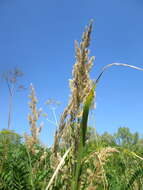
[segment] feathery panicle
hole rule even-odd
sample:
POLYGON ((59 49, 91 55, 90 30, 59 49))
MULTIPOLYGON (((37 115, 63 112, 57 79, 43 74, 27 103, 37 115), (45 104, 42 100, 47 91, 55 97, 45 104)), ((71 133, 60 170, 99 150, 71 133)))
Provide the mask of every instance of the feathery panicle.
POLYGON ((104 148, 99 151, 91 153, 87 158, 84 158, 83 163, 84 163, 86 170, 86 171, 81 177, 82 182, 81 183, 85 185, 86 182, 86 186, 90 189, 92 189, 93 186, 95 190, 98 189, 99 185, 104 184, 104 188, 107 187, 108 183, 106 177, 106 173, 104 169, 104 165, 109 161, 109 157, 112 156, 113 153, 118 153, 120 152, 116 149, 111 147, 108 147, 104 148), (86 167, 87 164, 88 167, 86 167), (85 179, 86 177, 86 181, 85 179))
MULTIPOLYGON (((73 78, 69 81, 71 92, 71 96, 68 105, 64 111, 61 117, 58 130, 56 133, 55 137, 54 150, 56 156, 57 148, 59 146, 60 140, 60 138, 63 144, 71 144, 71 140, 73 133, 75 122, 82 114, 82 107, 89 93, 93 86, 93 80, 90 79, 89 73, 93 63, 94 59, 94 57, 89 58, 88 56, 89 54, 89 50, 87 49, 90 44, 90 37, 92 29, 92 21, 89 26, 85 30, 83 34, 82 40, 80 44, 76 41, 75 44, 76 56, 76 60, 72 73, 73 78), (68 143, 67 141, 65 142, 68 138, 68 143)), ((77 125, 77 129, 79 127, 78 123, 77 125)))
POLYGON ((28 116, 29 123, 31 132, 31 136, 30 136, 26 134, 25 135, 25 140, 28 147, 33 153, 35 152, 34 148, 34 144, 35 145, 39 143, 39 135, 43 126, 43 124, 42 122, 38 128, 37 122, 40 116, 41 116, 42 111, 41 107, 38 111, 37 106, 38 101, 35 93, 35 90, 32 84, 31 83, 30 89, 31 87, 31 93, 29 97, 31 101, 29 104, 29 105, 31 112, 28 116))

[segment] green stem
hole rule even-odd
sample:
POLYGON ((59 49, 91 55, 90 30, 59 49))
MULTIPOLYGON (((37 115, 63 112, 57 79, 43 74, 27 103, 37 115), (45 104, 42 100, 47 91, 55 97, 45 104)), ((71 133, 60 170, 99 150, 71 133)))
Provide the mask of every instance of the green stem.
POLYGON ((79 190, 80 186, 80 178, 82 171, 82 160, 84 156, 84 151, 86 144, 86 140, 87 126, 89 111, 90 107, 94 97, 94 93, 95 85, 91 90, 87 98, 83 108, 83 113, 81 122, 80 127, 80 137, 79 137, 80 139, 78 147, 76 156, 77 158, 76 157, 77 163, 75 164, 75 168, 72 184, 72 190, 79 190))
POLYGON ((29 166, 30 174, 30 181, 32 189, 32 190, 36 189, 34 187, 34 185, 32 177, 32 169, 31 158, 27 147, 26 146, 26 150, 28 157, 29 164, 30 168, 29 166))

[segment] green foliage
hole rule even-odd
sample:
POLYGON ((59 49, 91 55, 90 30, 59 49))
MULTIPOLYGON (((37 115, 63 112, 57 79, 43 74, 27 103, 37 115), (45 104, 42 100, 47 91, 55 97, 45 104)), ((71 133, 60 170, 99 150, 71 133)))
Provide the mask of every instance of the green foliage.
POLYGON ((50 167, 50 151, 47 149, 40 146, 35 147, 38 153, 33 155, 29 150, 28 150, 26 145, 25 144, 21 142, 21 137, 17 134, 13 132, 7 131, 1 131, 0 134, 0 189, 5 190, 39 190, 43 189, 46 185, 50 176, 51 175, 49 175, 52 171, 50 167), (42 161, 43 152, 47 155, 46 156, 42 161))
POLYGON ((5 144, 14 145, 18 144, 21 140, 21 136, 14 132, 15 131, 3 129, 4 130, 0 131, 0 143, 5 144))
POLYGON ((138 133, 134 133, 134 134, 131 133, 129 128, 125 127, 120 127, 115 135, 114 135, 116 143, 120 146, 120 145, 125 146, 131 146, 135 145, 138 141, 139 137, 138 133))
MULTIPOLYGON (((92 171, 97 172, 97 170, 91 161, 87 162, 89 158, 95 151, 98 152, 103 149, 109 146, 117 148, 120 152, 109 158, 107 163, 103 167, 105 172, 105 176, 108 183, 106 186, 107 189, 112 190, 119 190, 123 189, 125 190, 129 189, 130 190, 143 189, 143 153, 142 149, 143 145, 143 139, 136 133, 131 133, 129 129, 124 127, 120 127, 116 134, 112 135, 108 133, 104 133, 103 135, 96 135, 99 137, 95 138, 90 136, 92 129, 87 127, 88 111, 89 113, 90 104, 86 104, 84 108, 82 120, 81 121, 81 139, 76 160, 77 158, 77 163, 75 167, 75 172, 73 180, 73 185, 72 189, 84 189, 88 189, 87 183, 88 175, 87 171, 92 171), (86 182, 82 187, 79 182, 81 178, 86 182)), ((45 190, 46 187, 53 173, 53 169, 51 167, 51 163, 50 159, 52 154, 52 150, 47 148, 42 147, 40 144, 35 145, 36 154, 34 154, 28 150, 26 144, 22 142, 22 138, 16 133, 13 131, 4 130, 0 132, 0 189, 5 190, 45 190), (42 161, 43 152, 46 156, 42 161)), ((64 189, 64 185, 66 181, 61 181, 63 173, 59 173, 56 182, 52 188, 52 190, 60 189, 64 189)), ((97 182, 94 182, 94 188, 100 190, 104 189, 103 183, 98 184, 98 179, 97 182), (98 185, 98 188, 95 187, 98 185)), ((96 161, 96 157, 93 157, 93 161, 96 161)), ((67 157, 65 164, 67 164, 68 159, 67 157)))
POLYGON ((29 172, 30 174, 27 158, 25 154, 25 149, 24 145, 20 144, 16 145, 13 147, 11 146, 7 147, 7 153, 5 154, 1 154, 0 158, 1 162, 0 177, 0 189, 9 190, 18 190, 31 189, 30 183, 29 172))

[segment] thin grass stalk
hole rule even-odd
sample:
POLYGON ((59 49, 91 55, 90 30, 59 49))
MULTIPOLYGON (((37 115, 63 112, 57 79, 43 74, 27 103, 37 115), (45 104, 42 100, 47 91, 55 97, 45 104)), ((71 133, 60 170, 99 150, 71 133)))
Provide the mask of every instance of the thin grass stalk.
POLYGON ((132 155, 138 158, 143 161, 143 158, 138 155, 134 152, 131 152, 132 155))
POLYGON ((128 149, 123 149, 124 152, 129 154, 130 155, 131 155, 143 161, 143 157, 140 156, 133 151, 131 151, 128 149))
POLYGON ((112 64, 107 64, 107 65, 103 67, 101 72, 97 78, 95 82, 96 85, 99 81, 104 72, 110 67, 115 66, 121 66, 128 67, 138 70, 143 71, 143 68, 137 67, 136 66, 123 63, 110 63, 112 64))
POLYGON ((52 184, 59 171, 64 163, 65 160, 71 149, 70 147, 65 153, 57 167, 55 171, 48 184, 45 190, 48 190, 52 184))

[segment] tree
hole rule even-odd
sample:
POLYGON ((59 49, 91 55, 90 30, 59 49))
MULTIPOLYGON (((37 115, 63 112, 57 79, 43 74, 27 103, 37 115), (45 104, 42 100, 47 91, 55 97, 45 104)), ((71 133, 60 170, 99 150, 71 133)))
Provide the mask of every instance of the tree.
POLYGON ((115 140, 118 145, 124 146, 128 146, 137 144, 139 139, 139 136, 137 132, 133 134, 131 133, 129 128, 127 127, 120 127, 117 132, 114 136, 115 136, 115 140))
POLYGON ((115 139, 112 135, 107 132, 104 132, 100 137, 100 139, 102 143, 102 144, 106 145, 111 146, 115 145, 115 139))

